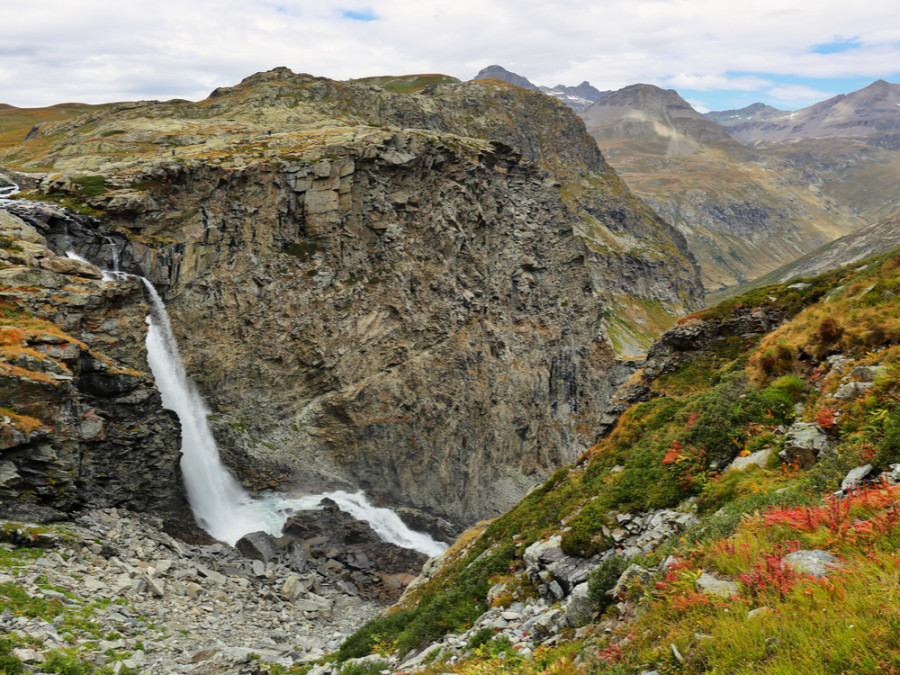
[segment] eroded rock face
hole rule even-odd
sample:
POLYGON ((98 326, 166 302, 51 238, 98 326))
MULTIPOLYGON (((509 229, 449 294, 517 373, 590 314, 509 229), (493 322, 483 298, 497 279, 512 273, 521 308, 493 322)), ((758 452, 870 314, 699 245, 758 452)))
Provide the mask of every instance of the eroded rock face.
POLYGON ((115 284, 99 281, 100 271, 88 264, 53 255, 34 228, 0 210, 0 237, 5 244, 0 256, 0 391, 3 409, 0 413, 0 513, 11 516, 22 513, 45 520, 55 520, 58 512, 80 507, 121 506, 178 517, 185 511, 179 466, 179 425, 173 413, 163 410, 159 393, 147 375, 128 366, 141 366, 145 310, 138 281, 115 284), (105 347, 113 344, 127 358, 123 361, 112 359, 105 347))
MULTIPOLYGON (((639 326, 653 312, 670 318, 696 305, 701 294, 697 271, 681 237, 628 193, 571 112, 536 92, 534 105, 516 107, 523 92, 478 84, 442 86, 411 97, 277 70, 255 76, 205 102, 207 116, 225 115, 259 156, 208 135, 196 113, 152 103, 92 121, 132 129, 133 116, 184 115, 193 134, 168 153, 121 165, 106 176, 113 191, 88 201, 107 212, 100 229, 114 240, 129 232, 118 255, 127 269, 139 270, 164 289, 189 373, 215 410, 217 436, 226 464, 254 485, 272 483, 364 488, 388 501, 430 511, 460 524, 502 512, 560 464, 572 461, 592 442, 605 401, 632 368, 616 362, 610 333, 625 322, 639 326), (305 126, 300 137, 287 122, 305 126)), ((79 191, 69 175, 45 178, 42 190, 65 194, 79 191)), ((86 229, 78 246, 106 257, 110 244, 86 229)), ((74 232, 47 218, 47 235, 59 243, 74 232)), ((139 131, 109 136, 125 143, 139 131)))
POLYGON ((584 244, 573 238, 557 188, 509 155, 493 167, 430 149, 415 139, 403 146, 404 165, 394 166, 398 150, 388 144, 369 159, 352 152, 328 166, 289 166, 284 174, 252 176, 259 183, 241 188, 243 200, 253 191, 268 192, 254 217, 210 211, 206 241, 186 248, 169 306, 179 325, 194 328, 179 335, 189 367, 217 410, 233 415, 250 434, 279 447, 280 455, 223 438, 223 446, 234 448, 232 464, 294 453, 302 465, 393 495, 395 499, 465 522, 505 510, 532 484, 559 465, 573 460, 588 443, 596 421, 597 402, 605 399, 628 370, 617 365, 603 325, 604 298, 592 280, 584 244), (258 224, 285 223, 274 230, 258 224))

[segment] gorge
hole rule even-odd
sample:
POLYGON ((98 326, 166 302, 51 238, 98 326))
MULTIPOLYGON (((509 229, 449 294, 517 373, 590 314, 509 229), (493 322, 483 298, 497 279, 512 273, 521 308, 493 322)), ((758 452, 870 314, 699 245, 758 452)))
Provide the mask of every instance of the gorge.
POLYGON ((117 242, 123 270, 145 276, 166 292, 167 302, 178 336, 188 370, 216 412, 213 427, 226 465, 253 486, 296 483, 301 471, 305 487, 368 491, 375 498, 462 526, 506 509, 536 482, 586 448, 609 395, 631 370, 626 360, 658 330, 700 302, 697 272, 680 236, 632 197, 605 163, 576 117, 541 94, 471 83, 443 85, 407 94, 388 94, 374 87, 327 81, 278 69, 257 75, 200 103, 131 104, 39 128, 26 143, 36 162, 51 162, 65 172, 45 173, 33 196, 78 201, 103 213, 100 219, 30 215, 58 252, 74 246, 88 258, 111 267, 109 237, 117 242), (65 171, 76 155, 78 165, 103 167, 87 192, 81 178, 65 171), (530 95, 527 115, 514 105, 530 95), (413 132, 384 125, 416 125, 413 132))
POLYGON ((869 598, 881 569, 892 569, 900 463, 897 373, 900 286, 896 253, 863 260, 875 240, 893 240, 893 219, 839 242, 829 255, 801 262, 821 277, 787 278, 705 310, 698 266, 682 235, 636 197, 607 164, 581 120, 555 99, 496 80, 463 83, 438 75, 336 82, 277 68, 215 90, 205 101, 134 102, 99 106, 34 127, 22 142, 0 152, 4 185, 0 213, 0 598, 0 668, 63 673, 65 665, 106 672, 302 674, 409 672, 698 673, 745 656, 729 639, 765 640, 766 654, 782 666, 801 651, 802 604, 840 626, 864 624, 867 613, 837 599, 840 583, 869 598))

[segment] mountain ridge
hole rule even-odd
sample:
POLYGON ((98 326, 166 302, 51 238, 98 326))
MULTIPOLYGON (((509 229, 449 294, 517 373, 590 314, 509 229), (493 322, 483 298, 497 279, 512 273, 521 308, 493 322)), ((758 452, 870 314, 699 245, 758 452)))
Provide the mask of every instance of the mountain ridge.
POLYGON ((735 138, 748 143, 758 143, 787 142, 796 140, 840 136, 869 136, 881 133, 900 131, 900 118, 897 107, 900 103, 900 85, 878 80, 861 89, 847 94, 841 94, 799 110, 783 112, 780 116, 774 113, 768 114, 763 119, 743 121, 726 127, 735 138))
POLYGON ((838 201, 811 190, 808 177, 790 161, 774 158, 733 138, 725 128, 696 112, 677 92, 645 84, 633 85, 607 95, 580 114, 603 152, 637 194, 684 233, 703 270, 705 286, 712 293, 740 285, 864 224, 863 220, 838 201))
POLYGON ((580 112, 610 92, 606 91, 600 92, 587 81, 575 86, 568 86, 560 84, 553 87, 535 85, 529 80, 498 65, 491 65, 481 70, 471 79, 474 81, 495 78, 526 89, 538 90, 564 103, 576 112, 580 112))

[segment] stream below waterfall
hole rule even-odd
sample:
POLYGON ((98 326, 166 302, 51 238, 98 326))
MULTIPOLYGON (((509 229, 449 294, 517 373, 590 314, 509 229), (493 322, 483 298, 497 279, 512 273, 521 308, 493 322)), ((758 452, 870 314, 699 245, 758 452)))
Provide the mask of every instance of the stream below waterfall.
MULTIPOLYGON (((198 524, 215 538, 233 545, 243 536, 261 530, 278 537, 288 517, 294 512, 318 509, 322 499, 326 497, 334 501, 340 509, 358 520, 366 520, 383 541, 433 556, 442 553, 447 547, 424 533, 413 531, 390 509, 372 506, 361 492, 351 493, 340 491, 297 497, 269 493, 256 498, 247 493, 221 463, 215 440, 207 422, 208 410, 199 392, 187 376, 164 303, 153 285, 146 278, 140 277, 150 299, 151 311, 147 318, 148 328, 146 343, 148 362, 162 396, 163 405, 177 414, 182 425, 181 466, 190 505, 198 524)), ((104 280, 114 281, 133 276, 115 269, 102 271, 104 280)), ((119 257, 115 242, 108 238, 114 263, 119 257)), ((66 251, 68 257, 89 262, 73 251, 66 251)))

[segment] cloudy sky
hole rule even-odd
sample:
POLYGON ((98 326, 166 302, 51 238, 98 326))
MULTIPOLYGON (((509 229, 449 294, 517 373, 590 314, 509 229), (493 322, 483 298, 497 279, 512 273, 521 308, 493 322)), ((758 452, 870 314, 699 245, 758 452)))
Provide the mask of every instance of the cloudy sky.
POLYGON ((796 109, 836 94, 856 90, 879 78, 900 83, 900 3, 894 0, 566 0, 346 0, 156 0, 152 3, 102 0, 53 0, 0 2, 0 101, 25 108, 69 101, 94 103, 134 99, 203 98, 215 87, 234 84, 249 74, 284 64, 295 71, 341 79, 371 75, 439 72, 470 80, 485 65, 500 64, 540 85, 577 84, 586 79, 603 91, 642 81, 674 89, 700 109, 722 110, 761 101, 783 108, 796 109))

